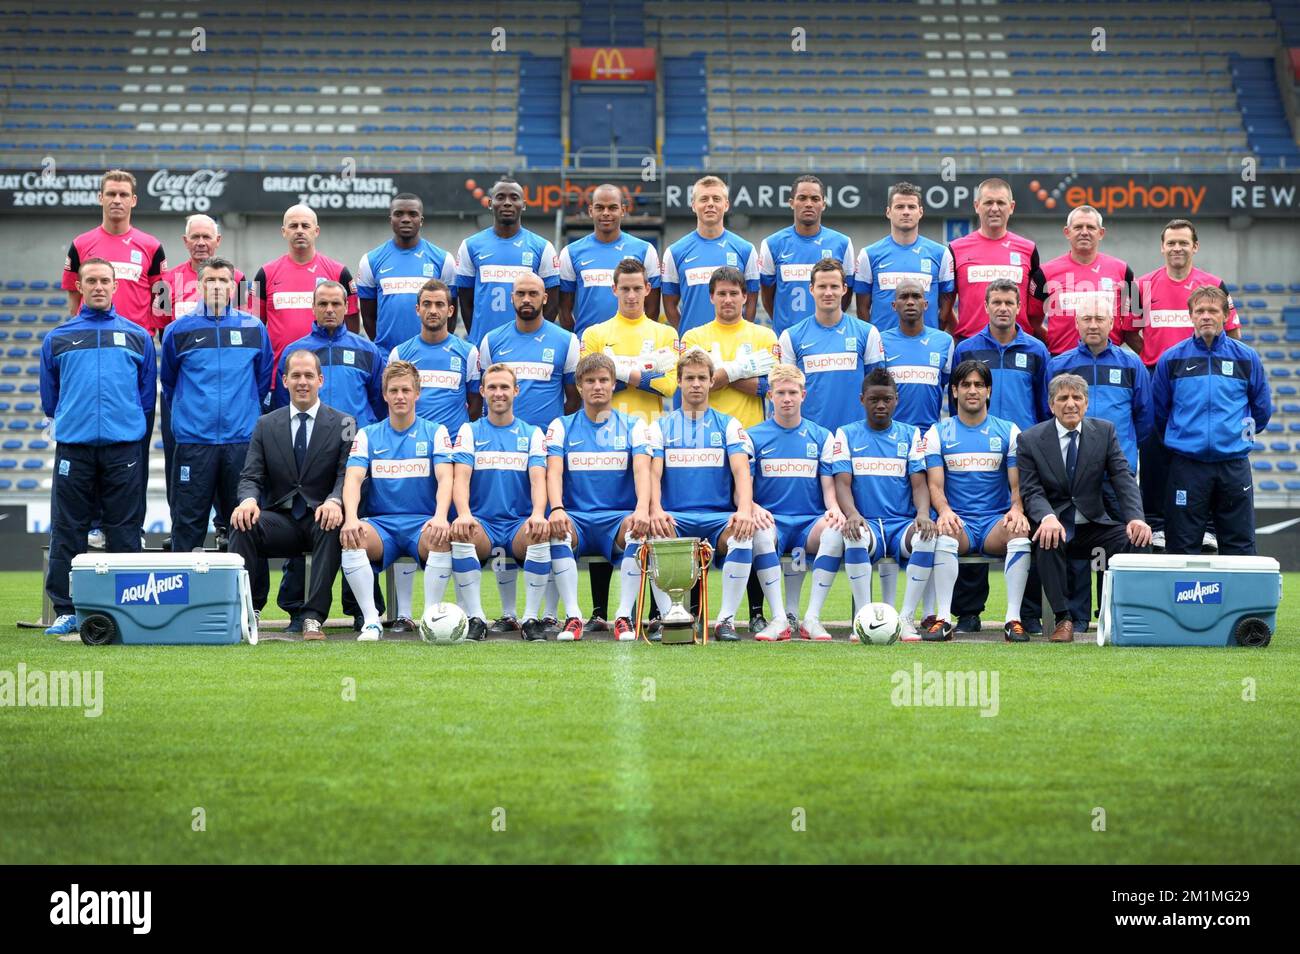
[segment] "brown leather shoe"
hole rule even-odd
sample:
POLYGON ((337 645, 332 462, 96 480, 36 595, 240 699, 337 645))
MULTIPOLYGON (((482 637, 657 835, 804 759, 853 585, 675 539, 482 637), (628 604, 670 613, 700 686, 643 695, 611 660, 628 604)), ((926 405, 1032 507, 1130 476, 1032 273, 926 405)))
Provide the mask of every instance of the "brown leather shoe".
POLYGON ((1050 637, 1050 641, 1056 643, 1069 643, 1074 641, 1074 622, 1068 618, 1057 623, 1050 637))

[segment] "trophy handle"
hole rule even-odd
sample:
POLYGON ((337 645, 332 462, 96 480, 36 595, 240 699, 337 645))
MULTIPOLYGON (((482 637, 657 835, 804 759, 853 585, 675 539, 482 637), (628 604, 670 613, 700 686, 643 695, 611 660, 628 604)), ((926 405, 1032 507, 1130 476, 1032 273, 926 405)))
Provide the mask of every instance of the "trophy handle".
POLYGON ((636 618, 635 631, 637 640, 643 640, 649 645, 649 641, 643 622, 647 588, 646 584, 649 571, 649 539, 648 534, 646 541, 642 542, 637 554, 637 558, 640 571, 640 586, 636 603, 636 618))
POLYGON ((713 548, 707 540, 701 540, 699 547, 700 573, 701 588, 700 597, 700 616, 701 644, 707 646, 708 638, 708 628, 710 616, 709 609, 708 584, 708 572, 713 556, 713 548))

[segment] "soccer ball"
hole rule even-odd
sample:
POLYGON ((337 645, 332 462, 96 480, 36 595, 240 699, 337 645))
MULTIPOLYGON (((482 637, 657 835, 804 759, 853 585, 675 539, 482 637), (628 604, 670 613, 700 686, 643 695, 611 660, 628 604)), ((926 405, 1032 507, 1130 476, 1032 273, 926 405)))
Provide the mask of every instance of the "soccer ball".
POLYGON ((853 629, 860 642, 881 645, 893 644, 900 635, 900 619, 896 610, 889 604, 877 602, 863 607, 857 613, 853 622, 853 629))
POLYGON ((421 639, 427 643, 444 644, 462 643, 466 640, 468 632, 468 619, 463 610, 457 605, 452 603, 441 602, 433 604, 426 609, 420 621, 419 628, 421 639))

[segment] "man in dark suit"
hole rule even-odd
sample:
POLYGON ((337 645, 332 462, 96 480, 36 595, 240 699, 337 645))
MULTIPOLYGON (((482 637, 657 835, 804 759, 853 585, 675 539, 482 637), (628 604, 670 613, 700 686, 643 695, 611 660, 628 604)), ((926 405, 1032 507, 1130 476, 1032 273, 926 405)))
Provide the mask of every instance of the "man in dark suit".
POLYGON ((1052 642, 1073 642, 1074 625, 1070 617, 1066 585, 1068 560, 1104 551, 1107 560, 1114 554, 1148 549, 1152 530, 1144 521, 1141 496, 1113 424, 1104 419, 1084 417, 1088 403, 1088 385, 1081 376, 1066 373, 1051 379, 1048 399, 1054 417, 1020 433, 1016 451, 1022 501, 1033 528, 1034 558, 1056 619, 1052 642), (1102 480, 1108 474, 1118 502, 1120 522, 1109 514, 1103 499, 1102 480))
POLYGON ((342 491, 347 458, 356 427, 354 419, 320 403, 319 395, 323 379, 318 355, 308 349, 291 351, 285 364, 284 383, 290 395, 290 404, 260 417, 254 430, 239 484, 240 505, 232 512, 229 552, 241 555, 250 571, 255 608, 260 612, 266 603, 269 587, 264 558, 298 556, 308 549, 312 555, 311 585, 304 605, 303 640, 323 640, 322 623, 327 619, 333 583, 341 562, 339 529, 343 522, 342 491))

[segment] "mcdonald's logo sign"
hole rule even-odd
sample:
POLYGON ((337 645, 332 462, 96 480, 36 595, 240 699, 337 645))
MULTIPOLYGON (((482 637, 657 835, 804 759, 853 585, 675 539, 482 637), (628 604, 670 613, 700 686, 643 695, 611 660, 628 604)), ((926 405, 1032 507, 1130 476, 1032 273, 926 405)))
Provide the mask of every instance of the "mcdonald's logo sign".
POLYGON ((655 80, 655 52, 652 48, 603 47, 597 48, 578 47, 570 49, 570 78, 575 81, 599 81, 646 82, 655 80))

